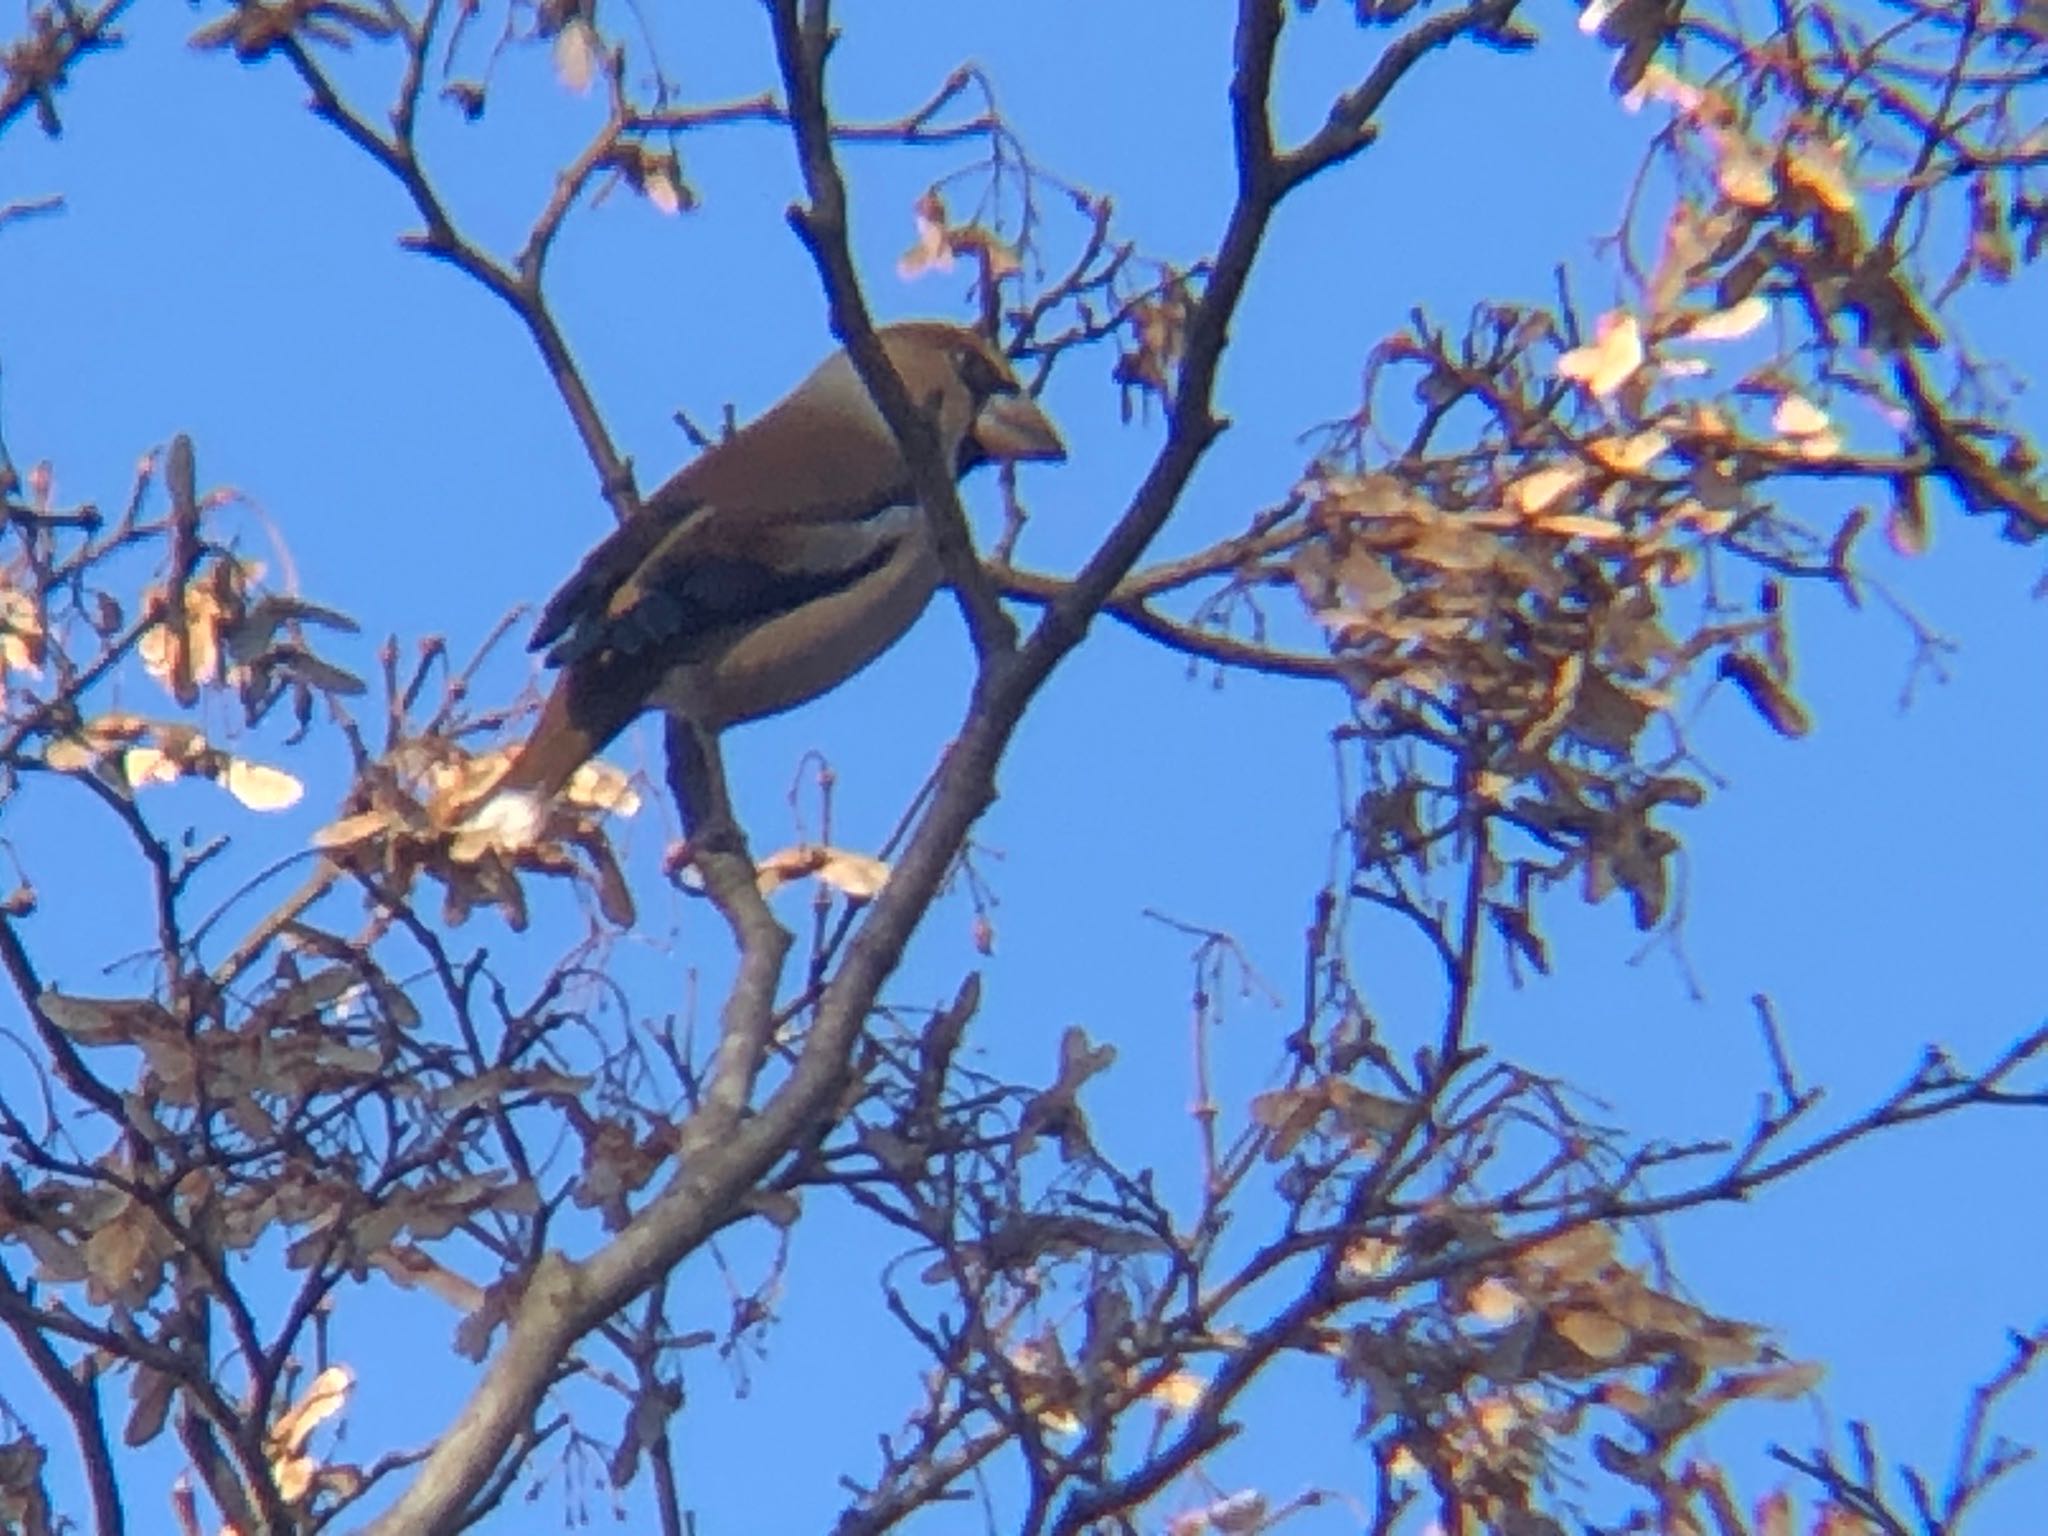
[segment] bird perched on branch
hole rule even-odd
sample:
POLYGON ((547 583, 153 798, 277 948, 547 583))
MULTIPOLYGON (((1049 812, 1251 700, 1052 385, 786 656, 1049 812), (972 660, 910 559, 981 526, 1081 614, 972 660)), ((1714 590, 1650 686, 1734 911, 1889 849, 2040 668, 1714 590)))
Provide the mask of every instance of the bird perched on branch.
MULTIPOLYGON (((561 671, 536 726, 469 825, 516 843, 536 837, 548 803, 583 765, 646 709, 661 706, 706 733, 790 709, 834 688, 873 661, 912 627, 943 579, 929 518, 916 499, 906 459, 846 351, 831 356, 785 399, 681 470, 647 498, 643 510, 595 547, 545 607, 530 644, 561 671)), ((878 336, 914 407, 929 413, 942 457, 960 476, 986 461, 1063 460, 1064 442, 1000 353, 980 334, 948 322, 916 321, 882 327, 878 336)))

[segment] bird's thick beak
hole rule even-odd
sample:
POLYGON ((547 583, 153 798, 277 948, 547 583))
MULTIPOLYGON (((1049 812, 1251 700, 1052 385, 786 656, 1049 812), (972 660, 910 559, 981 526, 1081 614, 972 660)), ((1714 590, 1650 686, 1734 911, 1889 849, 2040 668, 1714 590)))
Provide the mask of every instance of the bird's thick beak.
POLYGON ((1063 461, 1067 456, 1066 446, 1052 422, 1033 399, 1022 393, 994 395, 981 406, 972 429, 972 438, 987 458, 1000 461, 1063 461))

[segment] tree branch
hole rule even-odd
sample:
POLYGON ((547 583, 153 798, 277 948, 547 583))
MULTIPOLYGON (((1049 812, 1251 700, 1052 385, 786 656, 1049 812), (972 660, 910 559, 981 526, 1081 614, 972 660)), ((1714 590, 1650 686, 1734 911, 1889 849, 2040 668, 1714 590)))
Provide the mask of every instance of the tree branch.
POLYGON ((1306 141, 1280 158, 1278 172, 1288 190, 1353 157, 1376 139, 1379 130, 1371 120, 1394 89, 1425 56, 1471 33, 1501 29, 1516 9, 1520 0, 1476 0, 1470 4, 1426 19, 1397 38, 1378 59, 1364 81, 1333 103, 1324 126, 1306 141))
POLYGON ((789 222, 811 255, 825 292, 831 329, 842 342, 905 455, 917 495, 931 523, 941 567, 954 592, 985 676, 991 664, 1015 650, 1016 632, 976 554, 951 465, 940 462, 937 439, 925 402, 912 400, 876 336, 849 249, 845 185, 834 156, 824 89, 824 66, 830 44, 822 3, 807 8, 800 20, 796 0, 773 0, 769 12, 808 204, 790 209, 789 222))
POLYGON ((0 74, 0 137, 25 112, 33 108, 46 135, 55 138, 62 132, 54 103, 55 92, 65 84, 68 69, 79 58, 119 46, 120 38, 112 27, 133 0, 104 0, 95 8, 81 11, 68 4, 47 4, 29 14, 30 36, 0 50, 5 72, 0 74))
MULTIPOLYGON (((311 91, 311 109, 399 183, 425 225, 423 232, 402 238, 401 244, 444 261, 473 280, 511 309, 533 341, 598 474, 602 493, 620 523, 637 512, 639 504, 630 464, 618 453, 589 389, 540 291, 537 256, 531 273, 513 273, 460 233, 421 165, 410 132, 418 86, 410 73, 393 120, 403 132, 385 138, 343 100, 332 82, 297 36, 287 36, 276 45, 311 91)), ((417 62, 431 45, 431 26, 424 24, 409 42, 417 62)), ((546 228, 545 209, 535 231, 546 228)))

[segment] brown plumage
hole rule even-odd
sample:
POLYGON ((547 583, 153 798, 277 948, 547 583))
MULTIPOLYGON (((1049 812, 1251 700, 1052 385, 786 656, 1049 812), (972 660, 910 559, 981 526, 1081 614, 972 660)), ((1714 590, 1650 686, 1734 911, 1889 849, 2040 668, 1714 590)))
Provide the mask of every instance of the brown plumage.
MULTIPOLYGON (((531 643, 563 670, 532 732, 489 802, 525 827, 580 767, 645 710, 659 704, 707 731, 781 712, 834 688, 875 659, 910 628, 936 591, 941 575, 927 517, 914 498, 907 463, 844 351, 833 355, 777 405, 678 472, 648 497, 643 512, 598 544, 545 607, 531 643)), ((934 412, 940 450, 960 475, 987 460, 1063 459, 1061 439, 999 353, 975 332, 937 321, 884 326, 878 334, 914 405, 934 412)))

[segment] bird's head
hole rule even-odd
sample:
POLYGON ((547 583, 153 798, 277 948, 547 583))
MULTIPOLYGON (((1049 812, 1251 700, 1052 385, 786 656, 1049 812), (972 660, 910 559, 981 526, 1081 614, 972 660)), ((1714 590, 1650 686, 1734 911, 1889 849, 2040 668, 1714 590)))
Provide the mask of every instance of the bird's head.
POLYGON ((1059 461, 1066 459, 1065 444, 1048 416, 1023 388, 1007 358, 987 338, 968 328, 944 322, 912 321, 882 327, 877 334, 915 405, 928 410, 936 400, 939 443, 961 473, 986 462, 1059 461))

